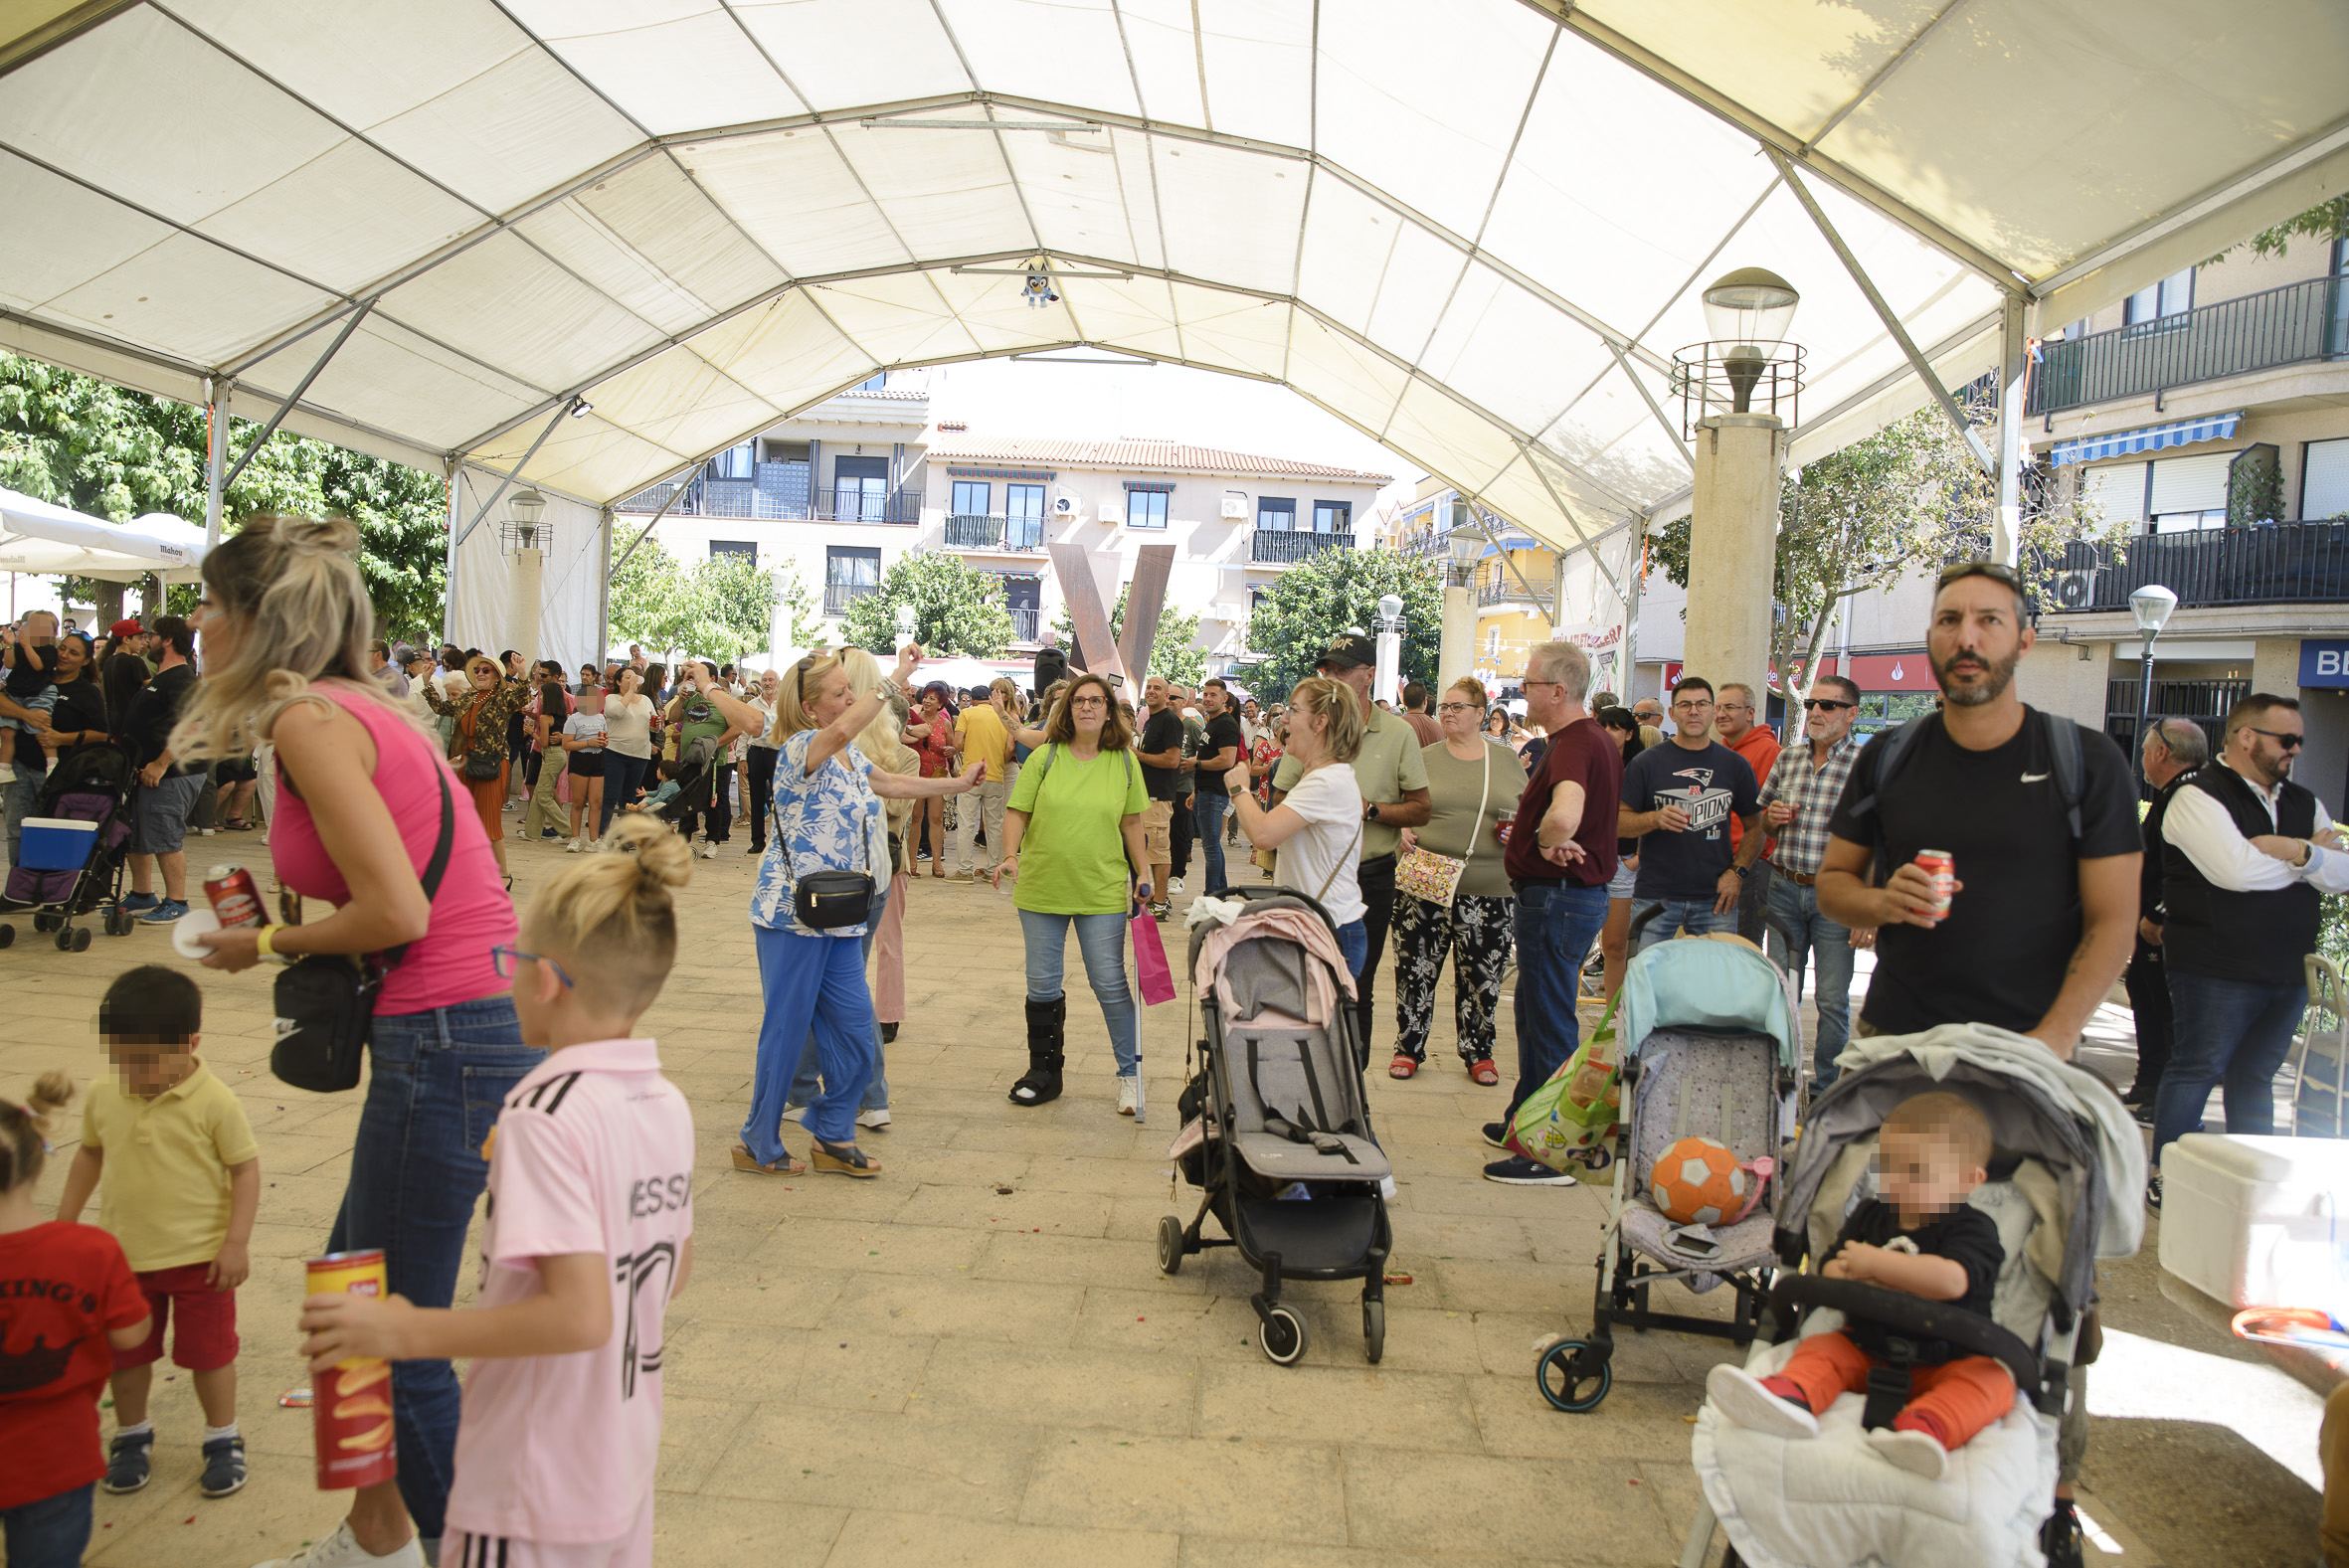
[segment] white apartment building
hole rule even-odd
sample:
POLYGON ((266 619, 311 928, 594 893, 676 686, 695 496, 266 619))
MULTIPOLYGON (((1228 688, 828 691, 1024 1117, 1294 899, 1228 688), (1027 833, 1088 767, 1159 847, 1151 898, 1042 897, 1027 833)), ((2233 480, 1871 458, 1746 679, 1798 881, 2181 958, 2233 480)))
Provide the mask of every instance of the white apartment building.
POLYGON ((617 507, 616 529, 623 542, 666 502, 654 534, 671 554, 689 560, 727 551, 744 553, 815 591, 828 634, 856 599, 875 592, 889 567, 907 553, 949 551, 1001 580, 1014 626, 1013 652, 1032 648, 1065 605, 1046 547, 1056 542, 1080 542, 1093 557, 1113 557, 1112 583, 1130 582, 1138 550, 1151 543, 1176 547, 1166 603, 1199 618, 1197 644, 1217 667, 1228 669, 1247 655, 1246 629, 1256 596, 1285 572, 1326 550, 1354 548, 1367 536, 1373 500, 1390 475, 1156 440, 971 439, 958 428, 929 426, 927 372, 896 372, 844 392, 713 458, 694 475, 650 488, 617 507))

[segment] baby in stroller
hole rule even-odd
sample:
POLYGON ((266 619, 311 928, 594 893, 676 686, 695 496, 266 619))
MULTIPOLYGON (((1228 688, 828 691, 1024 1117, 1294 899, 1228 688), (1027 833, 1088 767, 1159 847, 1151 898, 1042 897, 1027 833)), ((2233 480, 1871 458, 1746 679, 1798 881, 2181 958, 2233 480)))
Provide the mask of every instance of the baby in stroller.
MULTIPOLYGON (((1954 1307, 1987 1320, 2006 1254, 1994 1222, 1964 1200, 1986 1180, 1993 1145, 1987 1118, 1963 1097, 1939 1090, 1909 1097, 1889 1114, 1878 1136, 1880 1196, 1863 1199, 1848 1216, 1820 1271, 1828 1279, 1848 1280, 1954 1307)), ((1708 1396, 1724 1419, 1742 1427, 1787 1438, 1816 1438, 1819 1415, 1843 1393, 1867 1393, 1872 1371, 1889 1364, 1891 1328, 1865 1317, 1804 1339, 1778 1373, 1760 1379, 1736 1365, 1718 1364, 1708 1375, 1708 1396)), ((1947 1455, 2012 1409, 2016 1385, 2012 1373, 1991 1355, 1961 1354, 1944 1344, 1922 1350, 1912 1367, 1912 1397, 1889 1426, 1868 1432, 1868 1443, 1893 1464, 1936 1481, 1947 1472, 1947 1455)))

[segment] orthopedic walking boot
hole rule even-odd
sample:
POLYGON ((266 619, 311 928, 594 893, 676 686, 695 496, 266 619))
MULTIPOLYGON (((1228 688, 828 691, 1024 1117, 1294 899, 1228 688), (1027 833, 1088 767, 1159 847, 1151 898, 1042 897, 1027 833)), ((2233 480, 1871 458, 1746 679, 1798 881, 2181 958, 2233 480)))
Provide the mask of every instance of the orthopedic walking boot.
POLYGON ((1066 995, 1045 1001, 1025 1000, 1029 1062, 1028 1072, 1015 1082, 1008 1097, 1014 1105, 1037 1106, 1058 1098, 1062 1091, 1066 995))

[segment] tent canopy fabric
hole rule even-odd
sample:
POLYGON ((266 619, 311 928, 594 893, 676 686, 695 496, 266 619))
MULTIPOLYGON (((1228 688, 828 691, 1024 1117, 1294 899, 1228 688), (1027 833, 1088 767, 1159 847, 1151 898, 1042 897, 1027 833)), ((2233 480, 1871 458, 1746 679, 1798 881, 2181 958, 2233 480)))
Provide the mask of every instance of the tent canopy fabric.
POLYGON ((2004 300, 2068 321, 2332 194, 2349 178, 2349 10, 2330 0, 2145 5, 2109 0, 568 0, 26 1, 0 12, 0 344, 192 402, 218 376, 253 417, 284 401, 355 312, 366 314, 300 398, 289 428, 415 462, 513 466, 574 397, 592 406, 537 444, 522 478, 597 506, 625 496, 879 371, 1078 344, 1282 382, 1552 545, 1685 500, 1691 471, 1666 382, 1673 350, 1706 338, 1699 292, 1718 272, 1760 264, 1795 282, 1806 365, 1796 461, 1925 401, 1905 358, 1786 183, 1803 181, 1944 382, 1956 386, 1997 363, 2004 300), (1033 258, 1052 267, 1057 302, 1030 307, 1018 272, 1033 258))
POLYGON ((6 490, 0 490, 0 571, 41 575, 70 575, 127 583, 155 573, 168 583, 196 582, 205 550, 204 530, 169 514, 149 513, 124 526, 6 490))

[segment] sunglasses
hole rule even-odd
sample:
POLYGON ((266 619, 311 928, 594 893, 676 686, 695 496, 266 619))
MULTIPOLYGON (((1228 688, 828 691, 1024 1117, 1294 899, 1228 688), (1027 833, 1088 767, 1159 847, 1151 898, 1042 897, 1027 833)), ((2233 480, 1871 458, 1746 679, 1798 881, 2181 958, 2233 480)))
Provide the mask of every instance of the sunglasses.
POLYGON ((1837 711, 1856 707, 1858 705, 1852 702, 1830 699, 1805 699, 1802 705, 1806 711, 1815 710, 1837 711))
POLYGON ((1944 569, 1937 575, 1936 590, 1971 577, 1988 578, 2018 592, 2023 592, 2025 586, 2017 573, 2011 568, 1999 563, 1985 560, 1958 563, 1944 569))
POLYGON ((2270 731, 2255 726, 2244 726, 2255 733, 2275 741, 2281 750, 2289 751, 2301 748, 2304 743, 2304 736, 2296 733, 2270 731))

